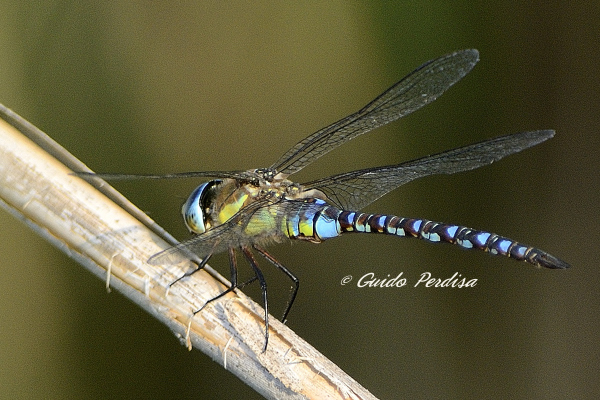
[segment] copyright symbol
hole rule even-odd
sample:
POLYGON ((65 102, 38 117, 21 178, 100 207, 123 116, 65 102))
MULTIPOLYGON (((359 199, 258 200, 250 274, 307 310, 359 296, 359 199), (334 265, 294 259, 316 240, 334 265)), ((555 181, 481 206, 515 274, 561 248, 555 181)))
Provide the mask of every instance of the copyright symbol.
POLYGON ((341 284, 341 285, 345 285, 350 282, 352 281, 352 276, 350 275, 348 275, 343 278, 342 277, 341 284))

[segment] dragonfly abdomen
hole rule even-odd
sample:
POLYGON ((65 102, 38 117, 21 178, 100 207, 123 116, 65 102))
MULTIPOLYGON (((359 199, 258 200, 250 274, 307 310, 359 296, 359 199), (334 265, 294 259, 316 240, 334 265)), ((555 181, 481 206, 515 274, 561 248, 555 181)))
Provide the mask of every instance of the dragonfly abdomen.
POLYGON ((287 236, 292 239, 306 240, 317 243, 333 237, 339 236, 342 232, 338 219, 341 212, 339 209, 329 205, 323 200, 315 198, 309 198, 295 203, 300 205, 293 213, 285 219, 285 231, 287 236))
POLYGON ((337 218, 340 228, 340 233, 350 232, 367 233, 380 233, 404 237, 412 237, 422 239, 431 242, 444 242, 458 245, 466 249, 478 249, 496 255, 500 255, 530 263, 536 266, 557 269, 567 268, 568 264, 557 258, 541 250, 520 243, 511 239, 489 232, 476 230, 463 226, 440 223, 424 219, 417 219, 378 214, 371 214, 346 211, 342 211, 337 218))

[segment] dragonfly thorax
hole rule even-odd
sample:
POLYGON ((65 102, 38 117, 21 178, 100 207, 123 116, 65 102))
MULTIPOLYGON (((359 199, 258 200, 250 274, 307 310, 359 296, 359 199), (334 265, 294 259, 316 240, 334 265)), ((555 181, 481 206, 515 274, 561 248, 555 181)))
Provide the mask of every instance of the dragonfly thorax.
MULTIPOLYGON (((181 210, 185 224, 189 231, 196 234, 201 234, 215 227, 224 223, 245 207, 257 201, 262 200, 275 203, 283 199, 300 199, 315 196, 315 190, 304 192, 302 186, 287 179, 276 171, 271 169, 257 169, 244 172, 243 178, 233 179, 213 180, 199 185, 190 195, 181 210)), ((325 197, 320 192, 316 197, 325 197)))

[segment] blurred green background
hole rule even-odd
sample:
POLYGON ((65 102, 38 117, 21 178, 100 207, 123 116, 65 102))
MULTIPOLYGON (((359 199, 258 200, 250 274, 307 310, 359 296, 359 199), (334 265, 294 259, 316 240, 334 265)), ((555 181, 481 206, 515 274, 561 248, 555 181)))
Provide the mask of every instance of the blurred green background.
MULTIPOLYGON (((474 71, 435 103, 400 122, 352 141, 297 175, 300 181, 358 168, 395 163, 507 133, 544 128, 557 129, 555 139, 483 169, 454 176, 434 177, 411 183, 370 206, 368 210, 445 221, 491 230, 546 250, 573 264, 571 271, 536 270, 525 264, 446 246, 368 235, 346 237, 318 245, 302 244, 273 246, 272 253, 300 277, 302 287, 288 325, 380 398, 598 398, 600 357, 599 207, 600 3, 590 1, 424 2, 173 2, 50 1, 46 2, 0 1, 0 101, 38 126, 97 172, 160 173, 196 170, 236 170, 268 166, 299 139, 356 110, 423 62, 460 48, 479 48, 482 59, 474 71), (475 289, 363 289, 339 283, 343 276, 373 272, 380 277, 401 273, 413 280, 426 270, 443 279, 457 273, 480 280, 475 289)), ((106 294, 103 283, 8 215, 0 211, 0 271, 0 398, 259 398, 252 390, 201 353, 186 351, 168 329, 117 293, 106 294)), ((180 240, 188 237, 178 214, 182 201, 199 181, 135 182, 114 185, 180 240)), ((265 264, 273 313, 280 316, 290 285, 284 276, 265 264)), ((227 259, 220 255, 210 265, 227 275, 227 259)), ((257 299, 258 287, 245 291, 257 299)))

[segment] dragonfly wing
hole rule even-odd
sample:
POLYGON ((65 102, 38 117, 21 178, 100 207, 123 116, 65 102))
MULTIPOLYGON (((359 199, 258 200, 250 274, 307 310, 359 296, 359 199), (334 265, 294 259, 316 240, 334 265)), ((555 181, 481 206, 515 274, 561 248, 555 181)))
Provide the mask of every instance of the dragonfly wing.
POLYGON ((295 173, 326 153, 356 137, 411 113, 433 101, 455 83, 467 74, 478 61, 478 50, 471 49, 456 52, 428 62, 423 65, 394 85, 359 111, 328 126, 314 133, 298 143, 283 155, 271 168, 288 175, 295 173))
POLYGON ((270 201, 264 200, 260 200, 245 207, 239 211, 226 222, 180 243, 154 255, 147 261, 151 264, 156 265, 165 265, 177 263, 182 261, 219 253, 231 247, 240 247, 251 243, 252 238, 247 236, 244 232, 244 228, 248 225, 252 217, 257 210, 268 205, 270 201))
POLYGON ((331 202, 346 210, 359 210, 366 206, 397 187, 418 178, 438 174, 450 174, 475 169, 540 143, 554 136, 554 130, 541 130, 539 131, 525 132, 503 136, 396 165, 372 168, 345 173, 307 183, 303 185, 305 189, 317 189, 323 192, 331 202))
POLYGON ((199 171, 197 172, 185 172, 159 175, 149 174, 123 174, 101 173, 97 174, 92 172, 73 172, 72 174, 88 181, 94 178, 98 178, 115 181, 116 180, 127 180, 150 179, 167 179, 190 178, 217 178, 224 179, 228 178, 242 180, 250 178, 247 171, 199 171))

